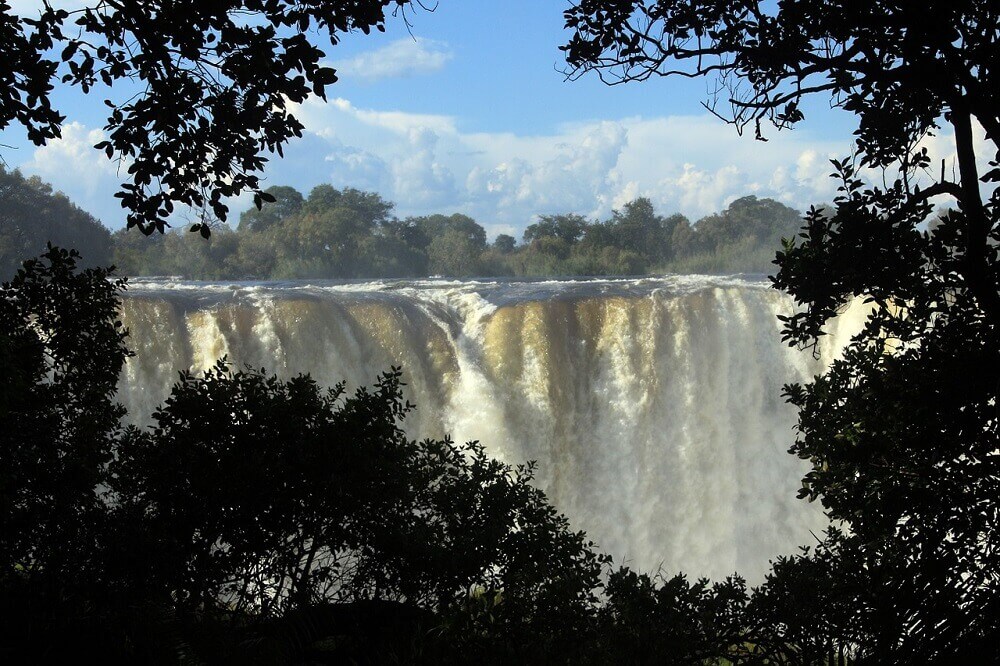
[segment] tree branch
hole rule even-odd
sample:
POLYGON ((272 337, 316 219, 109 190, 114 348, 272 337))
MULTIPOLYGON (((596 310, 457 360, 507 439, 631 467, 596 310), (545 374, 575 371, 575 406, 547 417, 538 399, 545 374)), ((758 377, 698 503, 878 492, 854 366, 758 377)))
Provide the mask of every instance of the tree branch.
POLYGON ((971 115, 963 103, 953 105, 950 117, 954 127, 961 184, 960 207, 965 217, 965 229, 966 243, 963 274, 970 290, 985 312, 995 325, 1000 324, 1000 296, 990 275, 988 260, 988 237, 992 227, 986 214, 981 196, 971 121, 971 115))

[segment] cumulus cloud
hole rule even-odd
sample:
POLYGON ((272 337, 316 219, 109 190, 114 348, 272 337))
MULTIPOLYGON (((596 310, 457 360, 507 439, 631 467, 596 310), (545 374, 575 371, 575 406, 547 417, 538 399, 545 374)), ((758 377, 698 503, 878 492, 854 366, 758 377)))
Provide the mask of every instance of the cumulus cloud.
MULTIPOLYGON (((663 213, 681 212, 695 219, 724 208, 731 200, 749 193, 776 198, 796 207, 829 200, 837 184, 829 178, 829 157, 847 154, 850 145, 818 141, 803 132, 781 134, 765 144, 740 137, 711 117, 691 116, 605 120, 564 125, 545 135, 464 132, 455 117, 390 110, 361 108, 342 98, 325 105, 313 100, 295 109, 311 137, 301 144, 314 153, 320 151, 329 166, 328 181, 339 186, 371 187, 397 203, 400 215, 459 211, 472 215, 496 233, 523 230, 537 215, 567 212, 602 218, 639 196, 648 196, 663 213)), ((276 163, 272 183, 281 180, 280 163, 276 163)))
POLYGON ((407 142, 402 153, 393 163, 391 167, 394 181, 394 194, 398 199, 419 207, 431 207, 452 205, 456 198, 455 178, 449 166, 439 160, 437 149, 440 139, 437 133, 429 128, 415 128, 407 131, 407 142))
POLYGON ((662 200, 676 202, 680 211, 714 211, 722 208, 739 195, 750 193, 759 189, 752 184, 746 171, 735 165, 727 165, 711 171, 700 169, 694 164, 686 163, 679 174, 666 177, 660 181, 656 190, 662 200))
POLYGON ((62 137, 35 149, 31 160, 20 166, 24 171, 35 174, 59 186, 63 184, 69 185, 71 190, 82 191, 89 197, 95 194, 117 178, 115 164, 107 159, 104 153, 94 150, 93 145, 105 139, 104 130, 89 128, 78 122, 71 122, 62 126, 62 137))
POLYGON ((359 148, 348 146, 334 140, 332 152, 325 156, 324 160, 328 163, 330 180, 354 188, 371 191, 384 191, 391 185, 388 178, 389 168, 385 161, 377 155, 359 148))
MULTIPOLYGON (((627 142, 627 130, 617 123, 599 123, 592 126, 582 127, 568 136, 538 140, 536 147, 520 154, 473 166, 466 180, 466 195, 475 206, 492 208, 493 217, 502 219, 512 214, 525 222, 533 215, 578 210, 584 202, 591 201, 585 213, 597 213, 602 195, 612 187, 616 178, 614 169, 627 142)), ((480 135, 472 139, 482 147, 492 148, 492 152, 498 152, 503 141, 480 135)), ((489 155, 490 150, 481 150, 478 155, 489 155)))
MULTIPOLYGON (((62 125, 61 137, 35 149, 30 159, 17 167, 25 173, 38 176, 66 195, 77 205, 94 215, 107 225, 116 228, 124 225, 125 213, 113 195, 127 177, 126 171, 127 161, 119 172, 118 161, 108 159, 103 151, 95 150, 93 146, 107 138, 103 129, 89 127, 75 120, 62 125)), ((234 220, 239 218, 237 213, 252 206, 252 194, 244 193, 236 197, 226 198, 224 202, 234 211, 234 220)), ((196 214, 181 207, 168 220, 170 224, 182 226, 192 219, 196 214)))
POLYGON ((124 215, 118 201, 113 196, 120 183, 116 162, 107 159, 103 152, 95 150, 92 146, 106 138, 103 130, 90 127, 76 121, 65 123, 62 127, 62 137, 51 141, 46 145, 35 148, 30 154, 30 158, 16 165, 26 175, 36 175, 52 185, 58 191, 65 193, 73 202, 113 227, 123 223, 124 215))
MULTIPOLYGON (((804 131, 779 133, 765 144, 740 136, 708 116, 637 117, 567 124, 541 134, 465 131, 457 118, 448 115, 416 114, 397 109, 364 109, 345 99, 335 99, 329 105, 313 99, 293 109, 306 128, 306 136, 286 149, 286 159, 270 161, 265 172, 267 184, 290 184, 306 192, 320 182, 374 191, 396 203, 399 216, 460 212, 473 216, 493 234, 508 233, 517 237, 538 215, 570 212, 601 219, 639 196, 649 197, 662 214, 680 212, 694 220, 722 209, 735 198, 749 194, 774 198, 799 209, 833 200, 836 189, 829 160, 850 154, 850 142, 821 141, 804 131)), ((91 147, 103 138, 102 132, 75 122, 65 125, 63 138, 37 150, 21 169, 39 175, 115 226, 123 217, 112 196, 118 183, 115 165, 91 147)), ((943 159, 949 174, 955 161, 954 138, 946 132, 925 139, 937 173, 943 159)), ((234 200, 234 219, 241 203, 234 200)), ((882 174, 868 174, 877 181, 882 174)))
POLYGON ((372 82, 384 79, 406 77, 431 73, 442 69, 453 58, 453 54, 445 43, 418 37, 398 39, 383 47, 361 53, 351 58, 332 62, 333 66, 341 77, 357 79, 372 82))

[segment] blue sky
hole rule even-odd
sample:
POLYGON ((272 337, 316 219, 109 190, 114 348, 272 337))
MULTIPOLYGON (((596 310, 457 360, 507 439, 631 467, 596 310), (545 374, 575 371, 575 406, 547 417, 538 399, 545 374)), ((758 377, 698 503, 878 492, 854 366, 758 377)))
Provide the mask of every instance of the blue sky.
MULTIPOLYGON (((330 104, 314 99, 297 110, 308 131, 265 169, 267 184, 290 184, 305 192, 320 183, 374 190, 396 203, 398 215, 462 212, 473 216, 490 232, 518 235, 539 214, 573 212, 599 218, 637 196, 649 196, 662 213, 681 212, 694 219, 724 207, 730 201, 746 194, 773 197, 799 208, 833 198, 828 159, 849 154, 852 118, 817 99, 807 107, 807 120, 792 132, 773 133, 765 144, 743 136, 703 110, 707 82, 667 79, 607 88, 594 77, 565 82, 559 46, 568 38, 561 25, 565 0, 441 0, 434 13, 413 13, 410 32, 399 18, 390 20, 386 34, 347 36, 339 46, 325 50, 342 79, 328 89, 330 104)), ((103 97, 59 90, 56 100, 67 119, 63 139, 38 150, 26 142, 16 127, 0 134, 0 154, 9 166, 43 177, 114 229, 124 221, 113 195, 118 181, 114 165, 90 147, 102 139, 103 97)), ((35 0, 14 0, 15 12, 30 12, 35 0)), ((248 197, 232 202, 235 212, 249 207, 248 197)))

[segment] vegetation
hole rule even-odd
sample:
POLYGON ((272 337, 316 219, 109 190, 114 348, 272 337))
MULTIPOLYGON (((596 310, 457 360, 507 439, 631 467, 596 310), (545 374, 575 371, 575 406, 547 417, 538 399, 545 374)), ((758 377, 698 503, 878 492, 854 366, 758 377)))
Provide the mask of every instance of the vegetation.
POLYGON ((241 651, 257 659, 275 650, 298 654, 320 639, 331 638, 324 660, 336 664, 351 656, 378 661, 395 650, 433 649, 445 633, 448 647, 472 654, 525 650, 571 653, 575 635, 585 631, 604 562, 530 484, 531 467, 509 467, 487 458, 480 445, 405 438, 399 423, 413 407, 401 400, 399 370, 384 374, 373 388, 346 395, 343 386, 324 391, 305 375, 283 382, 255 368, 235 371, 222 362, 203 376, 183 375, 147 430, 120 426, 123 409, 113 401, 118 373, 126 357, 126 334, 117 318, 117 291, 123 286, 102 269, 75 271, 75 254, 52 248, 39 260, 31 260, 0 292, 0 351, 10 375, 0 388, 0 467, 3 471, 0 588, 16 614, 5 615, 0 651, 9 662, 77 660, 81 654, 100 655, 106 660, 161 661, 177 650, 211 661, 228 660, 241 651), (378 647, 362 641, 364 634, 390 626, 406 630, 378 647), (299 623, 314 636, 304 644, 293 641, 299 623))
POLYGON ((659 663, 666 654, 677 664, 762 664, 797 655, 815 661, 832 655, 828 644, 789 643, 773 619, 788 590, 765 587, 752 595, 738 576, 719 583, 655 578, 612 567, 531 485, 532 466, 511 467, 489 459, 478 443, 406 439, 399 424, 414 407, 401 399, 399 370, 386 372, 370 390, 321 389, 306 375, 282 381, 257 368, 233 369, 223 361, 199 377, 184 372, 148 428, 122 425, 123 408, 113 401, 119 372, 127 356, 127 335, 117 318, 120 281, 103 269, 75 270, 76 254, 52 247, 0 288, 0 353, 10 375, 0 387, 0 520, 0 589, 9 612, 0 626, 0 656, 11 663, 95 660, 116 663, 637 663, 659 663))
MULTIPOLYGON (((397 371, 352 396, 322 391, 306 376, 283 382, 253 369, 234 372, 223 364, 202 377, 183 376, 147 431, 123 428, 113 392, 127 350, 107 270, 75 271, 73 254, 52 248, 0 290, 0 358, 9 374, 0 389, 0 579, 7 612, 0 644, 8 661, 68 661, 98 655, 107 661, 409 662, 738 663, 994 663, 1000 660, 998 373, 1000 358, 1000 192, 1000 109, 996 101, 1000 12, 990 0, 759 3, 688 0, 583 0, 567 11, 571 75, 593 70, 622 81, 660 75, 717 76, 719 98, 739 127, 791 126, 803 119, 802 98, 824 92, 858 117, 856 156, 834 164, 843 183, 833 211, 810 210, 804 231, 780 252, 775 283, 801 301, 804 310, 785 320, 785 339, 799 346, 815 346, 827 321, 851 298, 870 298, 874 314, 841 360, 809 384, 787 386, 786 396, 800 411, 795 453, 812 463, 801 495, 821 501, 837 524, 817 546, 776 562, 764 585, 749 593, 738 577, 719 583, 658 580, 622 569, 600 579, 605 563, 527 483, 531 470, 489 462, 476 445, 407 441, 397 426, 409 408, 399 398, 397 371), (953 130, 958 154, 954 171, 932 169, 920 141, 946 123, 953 130), (956 207, 928 232, 933 196, 951 196, 956 207), (985 130, 988 167, 981 176, 973 125, 985 130), (893 170, 883 185, 868 185, 857 175, 865 168, 893 170)), ((147 91, 111 113, 109 150, 134 160, 123 194, 132 225, 159 230, 174 202, 219 204, 220 196, 255 187, 260 149, 276 149, 297 129, 283 105, 332 80, 300 33, 281 38, 278 28, 319 24, 331 32, 380 26, 386 3, 290 3, 276 1, 228 4, 211 16, 180 3, 155 3, 140 13, 114 2, 78 14, 81 38, 62 35, 68 12, 47 8, 24 28, 0 2, 0 32, 5 38, 1 127, 16 119, 38 143, 57 136, 61 117, 49 104, 55 42, 66 46, 67 81, 87 89, 97 78, 141 78, 147 91), (212 51, 233 88, 200 80, 192 67, 212 51), (243 7, 263 22, 234 25, 230 12, 243 7), (175 50, 142 40, 160 34, 175 50)), ((640 199, 603 223, 585 225, 575 217, 541 219, 519 252, 507 237, 490 249, 462 215, 393 225, 378 198, 330 189, 302 201, 285 191, 285 207, 247 221, 247 233, 265 235, 298 218, 290 255, 274 254, 274 271, 359 271, 393 243, 424 250, 427 259, 460 273, 471 248, 553 269, 574 258, 625 267, 649 257, 671 262, 679 220, 649 223, 652 208, 640 199)), ((266 259, 273 244, 246 247, 266 259)))
POLYGON ((125 230, 115 233, 115 263, 129 275, 176 275, 199 279, 248 278, 351 278, 448 276, 453 277, 498 276, 624 275, 671 271, 728 273, 739 272, 766 272, 783 236, 792 236, 801 224, 799 213, 774 201, 750 196, 734 201, 724 212, 703 218, 693 225, 681 215, 659 216, 648 199, 635 199, 605 221, 591 222, 579 215, 546 215, 526 228, 520 247, 506 234, 487 244, 485 229, 470 217, 460 214, 411 217, 400 220, 391 215, 393 205, 374 193, 320 185, 306 197, 288 186, 269 188, 275 202, 243 213, 237 232, 221 226, 206 240, 179 233, 146 239, 125 230))
POLYGON ((852 298, 867 297, 875 310, 842 359, 810 384, 787 386, 786 398, 799 409, 798 439, 791 451, 812 464, 800 495, 821 502, 837 525, 814 551, 776 563, 768 582, 776 612, 783 617, 787 644, 828 644, 866 664, 994 663, 1000 660, 1000 582, 1000 493, 997 377, 1000 367, 1000 191, 1000 108, 996 101, 1000 12, 995 2, 977 0, 943 3, 872 2, 716 3, 693 0, 585 0, 566 11, 567 25, 576 32, 565 49, 574 75, 594 70, 619 82, 678 74, 715 77, 720 95, 709 104, 739 127, 790 126, 804 119, 800 104, 810 94, 825 93, 859 119, 854 158, 833 162, 842 184, 832 212, 810 210, 803 232, 778 255, 775 285, 793 294, 804 309, 785 320, 784 337, 792 344, 810 347, 823 335, 823 325, 852 298), (957 155, 952 167, 931 165, 922 140, 944 128, 953 131, 957 155), (955 206, 928 230, 935 197, 948 194, 955 206), (883 170, 883 185, 870 185, 861 175, 864 169, 883 170), (985 141, 974 140, 973 125, 983 128, 985 141))
POLYGON ((395 218, 392 204, 375 193, 320 185, 306 197, 288 185, 268 188, 274 201, 242 213, 237 230, 218 222, 207 240, 195 234, 167 233, 147 237, 126 228, 112 233, 37 178, 0 170, 0 198, 5 212, 0 219, 0 276, 12 277, 21 262, 43 251, 47 242, 76 248, 89 266, 114 263, 122 273, 134 276, 167 275, 198 279, 248 279, 423 277, 433 275, 456 277, 499 276, 625 275, 663 272, 766 273, 782 238, 792 236, 801 224, 799 213, 775 201, 748 196, 733 201, 726 210, 691 224, 683 215, 659 216, 648 199, 640 198, 623 206, 606 220, 592 222, 577 214, 544 215, 525 229, 522 245, 503 233, 488 245, 484 228, 470 217, 461 214, 395 218))
POLYGON ((384 30, 387 11, 408 21, 407 12, 423 5, 405 0, 356 0, 352 2, 291 2, 287 0, 229 0, 207 4, 191 0, 152 0, 139 4, 102 1, 69 10, 43 3, 33 15, 17 16, 7 0, 0 0, 0 41, 3 45, 0 72, 4 93, 0 99, 0 131, 15 123, 23 127, 29 140, 40 146, 59 137, 65 118, 53 104, 54 81, 86 93, 121 91, 121 98, 103 100, 109 111, 105 128, 108 138, 95 146, 129 174, 117 195, 127 212, 127 227, 138 226, 143 232, 164 231, 174 207, 187 206, 203 210, 203 220, 190 229, 209 236, 208 218, 225 220, 228 210, 223 199, 249 190, 258 206, 271 197, 260 190, 258 173, 266 162, 265 152, 281 155, 285 143, 302 133, 302 125, 290 112, 290 107, 313 94, 325 99, 326 87, 338 80, 334 69, 323 65, 326 54, 307 37, 322 34, 334 46, 345 32, 384 30))
POLYGON ((63 194, 54 194, 51 187, 36 177, 25 178, 17 171, 9 172, 0 165, 0 251, 0 279, 12 277, 23 261, 41 253, 49 242, 66 247, 76 248, 85 259, 87 267, 107 265, 111 260, 112 240, 110 232, 94 218, 74 205, 63 194))

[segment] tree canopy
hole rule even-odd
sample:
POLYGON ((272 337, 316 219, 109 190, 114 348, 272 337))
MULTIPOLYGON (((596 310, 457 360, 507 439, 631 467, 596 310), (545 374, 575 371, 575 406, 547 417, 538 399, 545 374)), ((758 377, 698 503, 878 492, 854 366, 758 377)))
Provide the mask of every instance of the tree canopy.
POLYGON ((51 186, 34 176, 26 178, 18 171, 7 171, 0 165, 0 280, 12 277, 23 261, 41 253, 49 242, 66 247, 72 247, 80 253, 82 266, 102 266, 110 262, 112 250, 112 234, 97 220, 76 206, 63 194, 53 192, 51 186))
MULTIPOLYGON (((302 133, 302 125, 289 110, 312 94, 325 98, 326 87, 337 81, 336 71, 324 64, 325 52, 309 40, 309 33, 321 35, 333 46, 345 32, 384 30, 387 12, 405 19, 415 4, 408 0, 358 0, 350 2, 291 2, 287 0, 232 0, 210 3, 194 0, 156 0, 140 3, 101 0, 71 11, 45 3, 34 14, 18 17, 6 0, 0 2, 0 35, 4 56, 0 61, 0 129, 19 123, 36 146, 59 137, 65 117, 55 105, 52 94, 56 81, 90 94, 120 92, 103 100, 109 111, 105 128, 108 138, 94 146, 119 164, 128 175, 117 195, 127 212, 127 227, 137 226, 147 234, 167 227, 167 219, 178 205, 194 207, 225 221, 228 209, 223 199, 250 190, 258 207, 273 196, 260 188, 259 174, 268 153, 282 154, 284 144, 302 133)), ((195 228, 208 236, 209 227, 197 224, 195 228)))
POLYGON ((287 186, 271 187, 276 201, 244 213, 236 233, 220 226, 208 241, 171 233, 156 239, 136 239, 124 232, 115 233, 115 263, 129 275, 175 275, 204 279, 233 278, 355 278, 448 276, 453 277, 639 274, 649 272, 766 272, 783 236, 793 235, 800 225, 799 213, 777 202, 750 196, 733 201, 725 210, 691 224, 683 215, 660 216, 647 198, 636 199, 602 221, 591 221, 577 214, 544 215, 527 227, 520 247, 512 236, 502 234, 488 246, 484 227, 464 214, 437 214, 399 219, 392 215, 394 205, 374 193, 320 185, 306 197, 287 186))
POLYGON ((997 376, 1000 369, 1000 193, 1000 113, 997 65, 1000 60, 1000 6, 987 0, 951 2, 711 2, 699 0, 583 0, 565 12, 574 34, 565 46, 571 77, 593 71, 616 83, 662 76, 705 76, 715 81, 707 106, 741 129, 750 126, 762 137, 769 122, 781 130, 803 121, 802 100, 821 93, 858 118, 854 156, 832 162, 841 186, 832 210, 811 209, 802 232, 778 253, 775 285, 792 293, 804 308, 784 321, 784 335, 791 344, 814 348, 827 322, 854 299, 866 299, 874 308, 865 328, 828 372, 808 384, 786 386, 786 398, 799 409, 798 440, 791 450, 813 465, 803 482, 802 496, 821 501, 838 525, 811 553, 777 562, 766 587, 773 592, 766 610, 783 625, 789 643, 813 635, 867 663, 958 663, 964 660, 997 661, 1000 642, 1000 564, 994 544, 1000 536, 1000 493, 997 376), (946 129, 953 133, 957 153, 953 164, 932 165, 923 139, 946 129), (944 194, 954 199, 953 208, 930 226, 934 200, 944 194), (867 176, 882 171, 881 183, 867 176), (986 140, 975 140, 978 125, 986 140))
POLYGON ((76 270, 76 254, 52 247, 0 288, 0 359, 9 370, 0 392, 0 590, 7 613, 0 627, 0 657, 12 663, 99 660, 115 663, 412 663, 498 663, 581 664, 635 663, 722 664, 824 663, 833 656, 828 636, 814 626, 842 609, 827 587, 811 588, 802 581, 827 581, 826 560, 793 558, 780 562, 781 574, 754 592, 737 575, 715 583, 617 570, 531 486, 532 464, 512 466, 490 459, 479 443, 407 439, 399 424, 414 407, 402 399, 399 369, 382 374, 372 387, 323 389, 307 376, 280 379, 259 368, 233 369, 223 359, 201 376, 183 372, 148 427, 122 426, 123 408, 114 402, 118 373, 127 355, 127 334, 118 319, 120 281, 105 269, 76 270))
POLYGON ((726 209, 692 223, 680 214, 660 215, 648 199, 637 198, 603 220, 591 220, 576 214, 544 215, 527 227, 523 244, 503 233, 488 245, 485 228, 468 215, 458 214, 399 218, 394 215, 394 204, 376 193, 321 184, 306 195, 289 186, 270 186, 267 191, 276 200, 243 212, 237 229, 215 222, 210 238, 174 232, 145 237, 125 229, 113 233, 37 177, 25 178, 18 172, 0 172, 0 268, 11 277, 22 262, 43 250, 47 242, 73 245, 81 251, 81 265, 92 266, 113 262, 125 275, 172 275, 198 279, 370 278, 445 275, 456 277, 637 274, 651 272, 766 272, 782 237, 793 235, 799 224, 798 212, 777 202, 750 196, 735 200, 726 209))
POLYGON ((202 376, 183 373, 148 429, 121 425, 124 409, 114 401, 118 374, 127 356, 127 334, 118 318, 118 292, 125 284, 103 269, 76 270, 76 253, 51 248, 0 288, 0 356, 8 373, 0 388, 0 520, 0 584, 6 608, 19 607, 0 627, 0 655, 17 662, 79 659, 82 653, 117 662, 172 663, 179 652, 215 663, 268 659, 271 647, 300 655, 309 643, 330 636, 364 640, 364 631, 385 631, 390 621, 411 632, 326 652, 331 662, 388 659, 393 650, 419 655, 410 639, 429 650, 444 635, 451 656, 466 650, 481 657, 509 650, 507 639, 552 654, 575 652, 572 641, 587 628, 605 559, 530 485, 532 466, 509 466, 488 458, 480 444, 406 438, 399 423, 414 408, 402 399, 400 370, 385 372, 370 389, 320 388, 308 375, 281 380, 257 368, 235 370, 222 361, 202 376))

